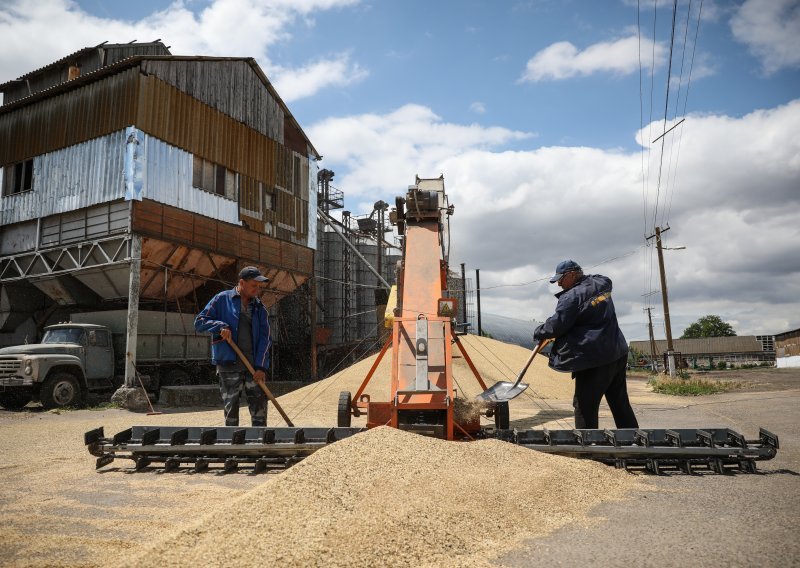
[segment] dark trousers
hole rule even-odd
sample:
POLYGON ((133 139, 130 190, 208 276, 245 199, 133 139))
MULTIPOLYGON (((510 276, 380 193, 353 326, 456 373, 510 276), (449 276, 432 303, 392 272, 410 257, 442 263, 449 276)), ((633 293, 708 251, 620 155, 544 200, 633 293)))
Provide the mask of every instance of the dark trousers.
POLYGON ((575 413, 575 425, 577 429, 598 429, 598 417, 600 401, 605 396, 617 428, 638 428, 638 423, 630 403, 627 392, 626 380, 627 354, 616 361, 605 365, 572 373, 575 383, 575 392, 573 402, 575 413))
POLYGON ((218 371, 220 387, 226 426, 239 426, 239 410, 241 389, 244 389, 247 399, 253 427, 266 426, 267 410, 267 401, 266 396, 247 371, 236 371, 232 372, 218 371))

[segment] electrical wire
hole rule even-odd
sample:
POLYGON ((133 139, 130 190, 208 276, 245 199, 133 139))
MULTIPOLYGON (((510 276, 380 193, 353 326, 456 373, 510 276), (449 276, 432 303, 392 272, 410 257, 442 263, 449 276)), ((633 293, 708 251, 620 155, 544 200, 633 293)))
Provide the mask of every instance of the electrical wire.
MULTIPOLYGON (((696 27, 689 72, 684 99, 684 103, 682 115, 685 118, 687 109, 689 91, 693 72, 693 68, 699 31, 704 0, 701 0, 698 11, 696 27)), ((667 211, 666 219, 667 225, 669 222, 669 216, 671 212, 672 202, 674 196, 677 177, 677 166, 679 159, 683 134, 684 129, 681 125, 679 137, 677 153, 675 165, 675 172, 673 176, 673 188, 670 195, 670 200, 667 211)))
POLYGON ((664 150, 665 141, 666 125, 668 116, 669 96, 671 77, 674 42, 676 16, 677 12, 677 0, 673 0, 673 12, 671 30, 671 35, 667 78, 665 100, 664 123, 663 131, 661 139, 661 146, 657 182, 655 203, 653 217, 653 225, 656 226, 660 198, 661 182, 663 166, 664 150))

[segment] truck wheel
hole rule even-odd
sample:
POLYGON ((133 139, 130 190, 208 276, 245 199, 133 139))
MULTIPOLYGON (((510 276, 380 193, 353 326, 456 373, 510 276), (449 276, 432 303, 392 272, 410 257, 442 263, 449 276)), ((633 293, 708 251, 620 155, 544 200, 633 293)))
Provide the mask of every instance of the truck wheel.
POLYGON ((70 406, 80 406, 82 402, 82 393, 77 379, 72 374, 64 372, 59 372, 48 377, 41 388, 40 397, 43 406, 47 409, 70 406))
POLYGON ((9 410, 18 410, 24 408, 32 399, 31 393, 23 392, 5 391, 5 392, 0 393, 0 406, 9 410))
POLYGON ((352 416, 351 411, 352 395, 348 390, 340 392, 337 410, 337 427, 351 427, 351 420, 352 416))
POLYGON ((171 369, 166 372, 160 382, 160 386, 187 386, 192 384, 191 378, 188 372, 182 369, 177 368, 171 369))
POLYGON ((510 422, 509 402, 505 401, 496 403, 496 406, 494 410, 494 416, 496 429, 501 430, 509 430, 510 422))

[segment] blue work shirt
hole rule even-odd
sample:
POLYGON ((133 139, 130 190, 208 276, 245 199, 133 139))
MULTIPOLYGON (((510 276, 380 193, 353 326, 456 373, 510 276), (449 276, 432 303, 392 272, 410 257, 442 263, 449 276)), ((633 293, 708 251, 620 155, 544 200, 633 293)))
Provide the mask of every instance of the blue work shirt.
MULTIPOLYGON (((236 288, 229 290, 223 291, 214 296, 203 310, 196 316, 194 324, 195 328, 198 332, 212 332, 212 363, 218 365, 227 365, 238 361, 237 355, 228 343, 222 339, 219 334, 222 329, 230 328, 234 343, 238 343, 238 334, 241 305, 241 297, 236 288)), ((266 308, 258 298, 253 298, 252 323, 253 367, 257 370, 265 371, 269 368, 270 358, 269 350, 272 343, 270 327, 266 308)))

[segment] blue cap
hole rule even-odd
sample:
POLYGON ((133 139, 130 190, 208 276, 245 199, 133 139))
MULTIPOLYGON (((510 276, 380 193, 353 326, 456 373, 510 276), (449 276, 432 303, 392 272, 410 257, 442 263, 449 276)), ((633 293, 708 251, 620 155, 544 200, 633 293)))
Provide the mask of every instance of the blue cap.
POLYGON ((240 280, 255 280, 259 282, 266 282, 270 279, 264 276, 263 276, 257 267, 253 266, 247 266, 240 271, 239 276, 240 280))
POLYGON ((550 280, 551 283, 555 283, 566 273, 574 271, 581 271, 582 269, 577 263, 572 260, 564 260, 557 265, 556 269, 555 274, 550 280))

